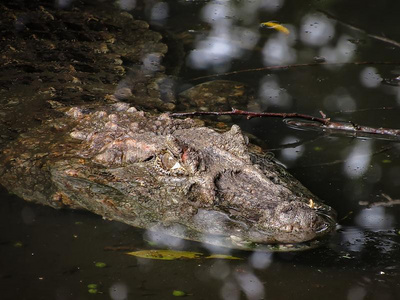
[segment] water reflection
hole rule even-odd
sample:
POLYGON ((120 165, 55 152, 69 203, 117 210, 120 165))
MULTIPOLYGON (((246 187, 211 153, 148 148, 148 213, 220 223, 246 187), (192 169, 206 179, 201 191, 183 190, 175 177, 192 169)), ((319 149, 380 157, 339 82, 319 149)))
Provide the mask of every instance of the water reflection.
POLYGON ((221 260, 217 261, 210 267, 210 274, 213 278, 221 280, 225 280, 230 274, 231 273, 231 269, 228 263, 228 262, 221 260))
MULTIPOLYGON (((168 231, 164 233, 164 231, 160 225, 160 228, 156 230, 146 230, 145 234, 144 235, 144 239, 149 241, 151 243, 158 245, 159 247, 163 247, 177 249, 183 249, 185 245, 185 240, 168 235, 168 231)), ((171 228, 170 230, 174 232, 178 235, 184 236, 184 228, 182 227, 175 226, 175 228, 171 228)))
POLYGON ((36 214, 34 210, 30 207, 26 207, 28 206, 24 207, 22 211, 21 212, 21 217, 24 223, 28 225, 32 225, 35 221, 36 217, 36 214))
POLYGON ((328 111, 344 111, 355 110, 357 107, 357 103, 354 98, 350 95, 346 88, 342 87, 338 87, 331 93, 326 96, 323 100, 323 104, 324 108, 328 111))
MULTIPOLYGON (((288 166, 293 165, 294 162, 302 156, 305 149, 305 145, 300 145, 293 148, 287 148, 282 150, 280 159, 285 162, 288 166)), ((292 136, 288 136, 284 137, 281 143, 282 145, 295 143, 299 141, 298 137, 292 136)))
POLYGON ((136 0, 120 0, 117 2, 119 6, 122 10, 128 10, 126 11, 133 10, 136 6, 136 0))
POLYGON ((286 108, 291 107, 292 103, 292 98, 289 93, 285 89, 280 87, 277 76, 273 75, 268 75, 263 77, 260 81, 259 94, 259 99, 261 106, 262 110, 264 110, 271 106, 286 108))
POLYGON ((372 140, 359 140, 354 143, 351 147, 350 152, 347 156, 345 165, 343 166, 344 172, 348 178, 354 179, 361 177, 368 171, 371 159, 372 153, 372 140))
POLYGON ((395 224, 393 215, 389 214, 384 207, 372 207, 374 208, 364 209, 359 212, 355 218, 355 222, 358 226, 369 229, 376 230, 386 230, 392 228, 395 224))
POLYGON ((307 45, 312 46, 323 46, 327 44, 333 38, 335 34, 334 21, 330 20, 324 15, 320 13, 311 13, 313 14, 308 14, 303 17, 300 28, 300 37, 301 41, 307 45))
POLYGON ((56 7, 61 8, 59 9, 64 9, 68 8, 73 1, 74 0, 55 0, 55 3, 56 7))
POLYGON ((246 49, 252 49, 258 40, 258 32, 245 27, 237 26, 235 21, 239 12, 235 6, 230 1, 222 2, 213 1, 203 7, 201 15, 203 20, 212 26, 210 30, 204 38, 196 42, 195 49, 189 53, 187 62, 189 66, 195 69, 208 69, 217 72, 222 72, 228 70, 233 59, 241 57, 244 53, 246 49))
POLYGON ((373 163, 370 167, 368 172, 367 173, 364 177, 364 178, 367 182, 372 184, 380 182, 380 181, 382 178, 382 173, 383 171, 381 165, 377 163, 373 163))
POLYGON ((269 37, 262 50, 263 58, 264 65, 274 65, 287 64, 294 63, 297 58, 297 54, 294 48, 295 40, 295 33, 293 29, 292 29, 290 34, 291 35, 287 36, 281 33, 274 34, 270 37, 269 37))
POLYGON ((161 25, 165 24, 169 15, 169 7, 167 3, 163 2, 158 2, 152 6, 150 16, 151 23, 158 23, 156 24, 161 25))
POLYGON ((360 286, 355 286, 351 288, 350 288, 347 295, 347 299, 350 300, 360 300, 364 299, 367 294, 366 290, 364 287, 360 286))
POLYGON ((159 71, 161 66, 162 60, 162 56, 158 53, 152 53, 145 55, 142 60, 143 63, 142 68, 143 70, 148 71, 153 71, 151 72, 159 71))
POLYGON ((241 265, 236 268, 232 271, 225 263, 219 262, 213 265, 217 265, 219 270, 221 269, 223 275, 217 274, 215 272, 215 266, 211 267, 210 272, 213 277, 223 280, 223 284, 220 289, 220 294, 222 299, 230 300, 235 299, 241 299, 240 295, 242 291, 246 295, 246 299, 253 300, 263 299, 265 294, 265 289, 264 285, 259 278, 248 265, 241 265))
POLYGON ((360 80, 363 85, 368 88, 375 88, 380 86, 382 81, 382 77, 379 74, 376 68, 372 67, 366 67, 361 70, 360 75, 360 80))
POLYGON ((265 269, 269 267, 271 265, 273 257, 273 254, 269 252, 254 252, 250 257, 250 261, 249 261, 252 267, 256 269, 265 269))
POLYGON ((235 277, 240 287, 246 295, 248 300, 253 300, 265 298, 264 297, 265 292, 263 283, 260 280, 253 272, 249 271, 248 271, 243 273, 237 272, 235 273, 235 277))
POLYGON ((275 12, 281 8, 284 4, 284 0, 271 0, 267 1, 254 1, 259 3, 261 9, 264 9, 271 13, 275 12))
POLYGON ((119 282, 118 283, 114 283, 109 289, 109 295, 112 300, 123 300, 128 299, 128 295, 129 289, 127 285, 127 284, 119 282))
POLYGON ((400 171, 400 166, 393 166, 388 170, 389 176, 390 184, 397 188, 398 187, 400 186, 400 175, 399 177, 400 171))
POLYGON ((365 255, 373 257, 377 260, 379 260, 379 256, 383 254, 387 255, 387 259, 385 263, 389 269, 392 269, 393 259, 395 262, 395 254, 398 249, 399 244, 396 240, 396 233, 392 230, 386 228, 392 228, 389 226, 393 225, 393 218, 388 214, 383 214, 375 212, 365 212, 356 217, 357 224, 361 227, 345 227, 341 229, 340 236, 341 242, 340 246, 344 253, 351 253, 349 259, 351 259, 365 255), (387 220, 385 229, 378 221, 387 220))
POLYGON ((221 298, 225 300, 236 300, 240 299, 240 291, 236 283, 230 280, 224 282, 220 291, 221 298))
MULTIPOLYGON (((356 46, 349 41, 350 36, 346 35, 341 35, 338 40, 335 46, 330 46, 326 45, 320 49, 319 55, 324 58, 326 62, 333 63, 345 63, 351 61, 355 55, 356 46)), ((327 66, 328 68, 331 66, 327 66)))
MULTIPOLYGON (((321 293, 329 299, 345 297, 350 300, 364 299, 368 295, 375 299, 396 299, 397 294, 390 295, 390 288, 398 290, 398 283, 387 283, 388 278, 379 278, 382 293, 373 294, 367 287, 375 281, 366 262, 385 268, 392 268, 394 276, 398 276, 397 260, 389 264, 384 255, 357 262, 355 267, 361 274, 345 268, 348 261, 329 264, 326 254, 334 255, 327 248, 313 256, 312 263, 299 271, 289 263, 277 261, 271 253, 256 252, 251 254, 246 262, 238 268, 230 261, 217 261, 204 265, 202 277, 190 262, 184 261, 172 266, 147 260, 139 260, 137 269, 125 267, 136 263, 124 259, 122 254, 114 252, 108 257, 120 262, 103 273, 86 269, 83 274, 106 281, 105 290, 111 299, 127 299, 132 290, 139 290, 136 283, 144 280, 153 281, 158 273, 164 277, 160 285, 170 287, 183 276, 186 281, 194 280, 188 286, 194 290, 194 298, 204 289, 222 299, 241 299, 244 292, 246 299, 266 299, 274 285, 284 284, 294 289, 302 282, 313 283, 315 288, 308 294, 302 289, 305 298, 313 298, 318 294, 318 287, 337 290, 340 296, 321 293), (327 279, 319 281, 312 274, 320 264, 326 264, 327 279), (114 277, 126 276, 126 282, 107 279, 114 270, 114 277), (204 284, 210 277, 220 282, 214 286, 204 284), (268 281, 268 272, 276 272, 276 279, 268 281), (290 276, 296 277, 295 285, 291 285, 290 276), (360 281, 351 277, 362 276, 360 281), (354 282, 348 283, 348 276, 354 282)), ((284 0, 254 1, 238 4, 233 1, 211 1, 204 4, 201 14, 202 20, 210 25, 210 30, 196 39, 193 51, 188 54, 188 66, 210 72, 222 72, 230 69, 234 60, 245 58, 249 49, 253 49, 261 40, 257 19, 261 12, 276 13, 284 8, 284 0)), ((383 184, 396 193, 400 184, 400 168, 395 161, 385 166, 379 161, 371 160, 375 142, 371 140, 340 143, 333 143, 335 155, 324 153, 327 159, 347 160, 341 167, 329 169, 326 177, 317 178, 320 174, 313 169, 304 179, 306 183, 315 185, 319 195, 338 206, 343 206, 342 211, 347 210, 354 200, 371 198, 383 184)), ((270 31, 261 45, 261 61, 259 65, 286 64, 294 63, 303 58, 302 53, 315 53, 325 58, 329 62, 348 62, 354 59, 357 46, 350 42, 348 33, 339 32, 335 22, 318 13, 311 12, 301 16, 302 10, 295 14, 287 15, 286 23, 301 17, 300 25, 294 24, 289 26, 291 33, 289 37, 270 31)), ((307 106, 293 100, 298 99, 302 89, 306 89, 309 94, 318 94, 317 98, 323 98, 323 108, 329 111, 354 110, 364 106, 363 100, 368 94, 360 86, 357 96, 351 95, 350 88, 332 77, 350 78, 352 85, 361 82, 363 88, 379 88, 381 79, 378 67, 365 67, 358 70, 356 77, 348 77, 338 69, 329 69, 330 84, 321 88, 311 79, 297 90, 287 88, 292 83, 280 75, 256 76, 259 99, 264 109, 273 106, 289 110, 295 103, 300 110, 307 106)), ((397 211, 393 208, 374 207, 370 209, 361 209, 350 222, 355 227, 344 227, 340 240, 346 250, 367 254, 374 247, 379 248, 379 254, 398 253, 398 244, 387 242, 381 232, 372 237, 365 230, 387 230, 396 228, 397 211)), ((166 2, 147 1, 147 12, 150 22, 165 26, 173 11, 166 2)), ((167 248, 182 249, 188 244, 184 241, 158 232, 148 231, 145 238, 167 248)), ((280 158, 292 166, 307 155, 306 146, 284 149, 280 158)), ((90 249, 104 255, 102 249, 108 234, 93 238, 91 230, 87 237, 88 243, 97 246, 90 249)), ((158 72, 161 61, 159 56, 143 56, 144 68, 158 72)), ((35 209, 29 207, 21 210, 22 222, 31 226, 36 218, 35 209)), ((400 105, 400 87, 383 87, 389 100, 400 105)), ((296 133, 279 135, 280 143, 285 144, 299 141, 296 133)), ((136 0, 120 0, 119 4, 122 10, 131 10, 137 7, 136 0)), ((74 259, 88 251, 84 247, 78 248, 77 244, 71 244, 72 253, 76 253, 74 259)), ((81 285, 81 273, 76 278, 71 275, 59 277, 60 282, 71 278, 81 285)), ((2 271, 1 279, 5 281, 13 279, 12 271, 2 271)), ((59 8, 69 7, 71 0, 57 0, 59 8)), ((21 263, 22 253, 12 259, 12 268, 21 263)), ((49 270, 58 276, 71 266, 49 270)), ((279 287, 277 293, 280 299, 290 299, 279 287)), ((24 227, 18 235, 24 237, 25 233, 36 229, 32 226, 28 229, 24 227)), ((398 241, 398 233, 393 230, 391 238, 398 241)), ((33 243, 36 247, 38 235, 32 234, 33 243)), ((320 102, 310 102, 310 106, 319 108, 320 102)), ((23 264, 21 270, 36 270, 23 264)), ((167 298, 167 294, 158 293, 157 298, 167 298)), ((127 244, 135 240, 119 238, 127 244)), ((60 248, 53 248, 51 252, 60 253, 60 248)), ((146 297, 138 292, 133 298, 146 297)), ((106 244, 112 244, 114 239, 109 237, 106 244)), ((16 238, 10 235, 3 243, 16 238)), ((66 287, 63 295, 72 294, 66 287)), ((78 264, 86 264, 86 257, 78 264)), ((43 255, 43 262, 50 258, 43 255)), ((291 260, 298 254, 290 254, 291 260)), ((35 269, 44 268, 42 263, 35 269)), ((65 228, 71 226, 66 220, 65 228)), ((46 237, 44 245, 50 244, 46 237)), ((328 149, 330 144, 321 144, 328 149)), ((300 264, 305 264, 300 255, 300 264)), ((323 154, 311 152, 313 156, 323 154)), ((217 249, 210 246, 209 251, 217 249)), ((17 278, 19 289, 21 281, 17 278)), ((274 19, 275 15, 267 15, 274 19)), ((82 299, 88 295, 80 295, 82 299)))

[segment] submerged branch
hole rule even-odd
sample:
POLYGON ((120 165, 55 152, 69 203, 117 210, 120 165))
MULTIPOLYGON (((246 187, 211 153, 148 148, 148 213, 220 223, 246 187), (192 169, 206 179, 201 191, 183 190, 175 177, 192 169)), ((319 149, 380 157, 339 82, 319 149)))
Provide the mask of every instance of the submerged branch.
MULTIPOLYGON (((348 160, 346 159, 338 159, 336 160, 313 164, 302 165, 297 167, 298 168, 312 168, 326 166, 332 166, 338 164, 342 164, 346 162, 348 160)), ((393 149, 393 146, 387 146, 379 149, 371 154, 365 154, 357 156, 358 157, 363 157, 367 156, 372 157, 393 149)))
POLYGON ((327 12, 322 10, 317 10, 320 12, 324 14, 329 18, 334 20, 343 25, 355 31, 361 32, 362 33, 374 39, 379 40, 397 47, 400 47, 400 43, 396 41, 382 36, 371 34, 364 30, 355 26, 345 22, 339 19, 333 15, 327 12))
POLYGON ((297 113, 283 113, 261 112, 251 112, 232 108, 232 111, 214 112, 205 112, 201 111, 177 113, 171 113, 170 117, 188 117, 206 115, 212 115, 216 116, 227 115, 233 115, 244 116, 248 119, 256 117, 271 117, 284 119, 288 125, 299 128, 314 129, 321 129, 325 131, 340 132, 350 133, 356 135, 376 135, 400 138, 400 129, 381 128, 377 128, 359 125, 352 122, 334 122, 329 118, 327 118, 323 112, 320 112, 323 117, 317 117, 309 115, 297 113))
POLYGON ((296 68, 306 67, 329 66, 352 65, 400 65, 400 62, 389 62, 391 61, 385 62, 386 61, 380 62, 362 61, 360 62, 345 62, 341 63, 323 62, 302 63, 300 64, 280 65, 270 66, 240 70, 228 72, 217 74, 212 74, 198 77, 190 79, 189 81, 196 81, 206 79, 223 76, 235 75, 243 73, 255 72, 266 71, 275 71, 291 69, 296 68))

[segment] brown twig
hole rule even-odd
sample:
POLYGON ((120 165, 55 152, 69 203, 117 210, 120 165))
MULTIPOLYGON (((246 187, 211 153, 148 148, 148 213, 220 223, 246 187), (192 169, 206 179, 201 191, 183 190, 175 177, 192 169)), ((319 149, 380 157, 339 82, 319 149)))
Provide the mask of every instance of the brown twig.
POLYGON ((292 126, 307 128, 316 128, 324 130, 328 130, 338 132, 343 132, 355 134, 372 135, 379 135, 400 138, 400 129, 381 128, 377 128, 359 125, 352 122, 333 122, 321 112, 322 117, 317 117, 309 115, 296 113, 281 113, 259 112, 255 112, 245 111, 233 108, 231 111, 215 112, 203 112, 197 111, 193 112, 173 113, 170 114, 171 117, 189 117, 205 115, 212 115, 216 116, 227 115, 237 115, 244 116, 248 119, 256 117, 271 117, 280 118, 286 120, 290 119, 286 123, 292 126), (307 122, 300 121, 305 119, 307 122))
POLYGON ((381 206, 386 207, 390 207, 394 205, 399 205, 400 203, 400 199, 392 199, 389 195, 382 193, 381 196, 387 200, 383 201, 373 202, 363 201, 359 201, 359 205, 370 207, 376 207, 381 206))
POLYGON ((362 136, 369 135, 377 135, 391 137, 400 138, 400 129, 384 128, 381 127, 379 128, 364 126, 356 124, 350 121, 348 122, 331 122, 329 121, 324 124, 319 124, 308 122, 303 122, 295 120, 288 120, 287 124, 295 127, 312 128, 321 129, 325 131, 340 132, 344 132, 362 136))
POLYGON ((256 117, 273 117, 286 119, 291 118, 297 118, 311 121, 315 121, 324 124, 328 124, 330 120, 329 118, 321 118, 303 114, 295 113, 279 113, 257 112, 253 112, 236 109, 233 107, 231 111, 215 112, 205 112, 199 111, 191 112, 175 113, 171 113, 170 116, 175 117, 184 117, 204 115, 214 115, 218 116, 225 115, 240 115, 245 116, 249 119, 256 117))

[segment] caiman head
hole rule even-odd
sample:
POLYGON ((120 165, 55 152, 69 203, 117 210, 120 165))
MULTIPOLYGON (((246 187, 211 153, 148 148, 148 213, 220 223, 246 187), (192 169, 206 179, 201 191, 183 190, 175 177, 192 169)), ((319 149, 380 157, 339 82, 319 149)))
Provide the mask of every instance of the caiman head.
POLYGON ((131 225, 152 230, 159 230, 171 235, 212 244, 242 249, 257 249, 294 250, 299 243, 312 245, 335 228, 335 212, 317 198, 275 161, 254 151, 255 147, 250 146, 238 126, 234 125, 228 132, 220 133, 200 125, 193 119, 172 119, 166 114, 155 116, 139 111, 123 103, 117 103, 111 108, 96 110, 73 108, 67 112, 71 128, 46 150, 48 154, 41 168, 49 171, 51 183, 51 194, 48 198, 63 204, 87 209, 110 219, 115 219, 131 225))

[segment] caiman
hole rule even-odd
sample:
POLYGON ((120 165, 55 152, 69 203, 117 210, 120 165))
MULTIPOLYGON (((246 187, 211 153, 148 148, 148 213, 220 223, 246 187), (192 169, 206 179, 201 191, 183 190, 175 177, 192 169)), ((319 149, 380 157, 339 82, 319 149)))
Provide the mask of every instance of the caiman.
POLYGON ((234 125, 224 134, 203 126, 193 119, 171 119, 168 114, 153 115, 137 110, 125 103, 119 102, 112 105, 95 109, 74 107, 66 110, 66 117, 51 120, 23 135, 4 149, 0 159, 1 163, 0 181, 8 190, 26 200, 37 202, 57 208, 65 207, 89 210, 104 217, 151 230, 158 230, 177 237, 240 249, 265 249, 264 244, 275 244, 275 250, 295 248, 293 244, 309 241, 316 241, 335 228, 334 212, 329 206, 325 205, 282 167, 250 146, 238 126, 234 125))
POLYGON ((197 119, 173 119, 166 113, 151 113, 138 110, 126 102, 134 103, 142 107, 154 100, 161 109, 174 108, 172 93, 159 90, 171 85, 161 65, 156 64, 150 58, 162 58, 167 50, 161 39, 161 35, 150 30, 145 22, 134 20, 128 13, 112 12, 100 14, 96 10, 76 7, 65 10, 52 8, 54 1, 42 0, 16 2, 9 0, 0 5, 2 20, 0 25, 2 53, 0 112, 3 119, 1 123, 0 184, 21 198, 58 208, 85 209, 107 218, 150 230, 155 230, 186 239, 239 249, 295 250, 318 245, 321 238, 335 229, 335 211, 322 202, 275 161, 250 144, 236 124, 223 134, 205 126, 197 119), (47 102, 57 106, 63 113, 48 113, 47 102), (33 106, 36 112, 34 116, 28 114, 33 106))

